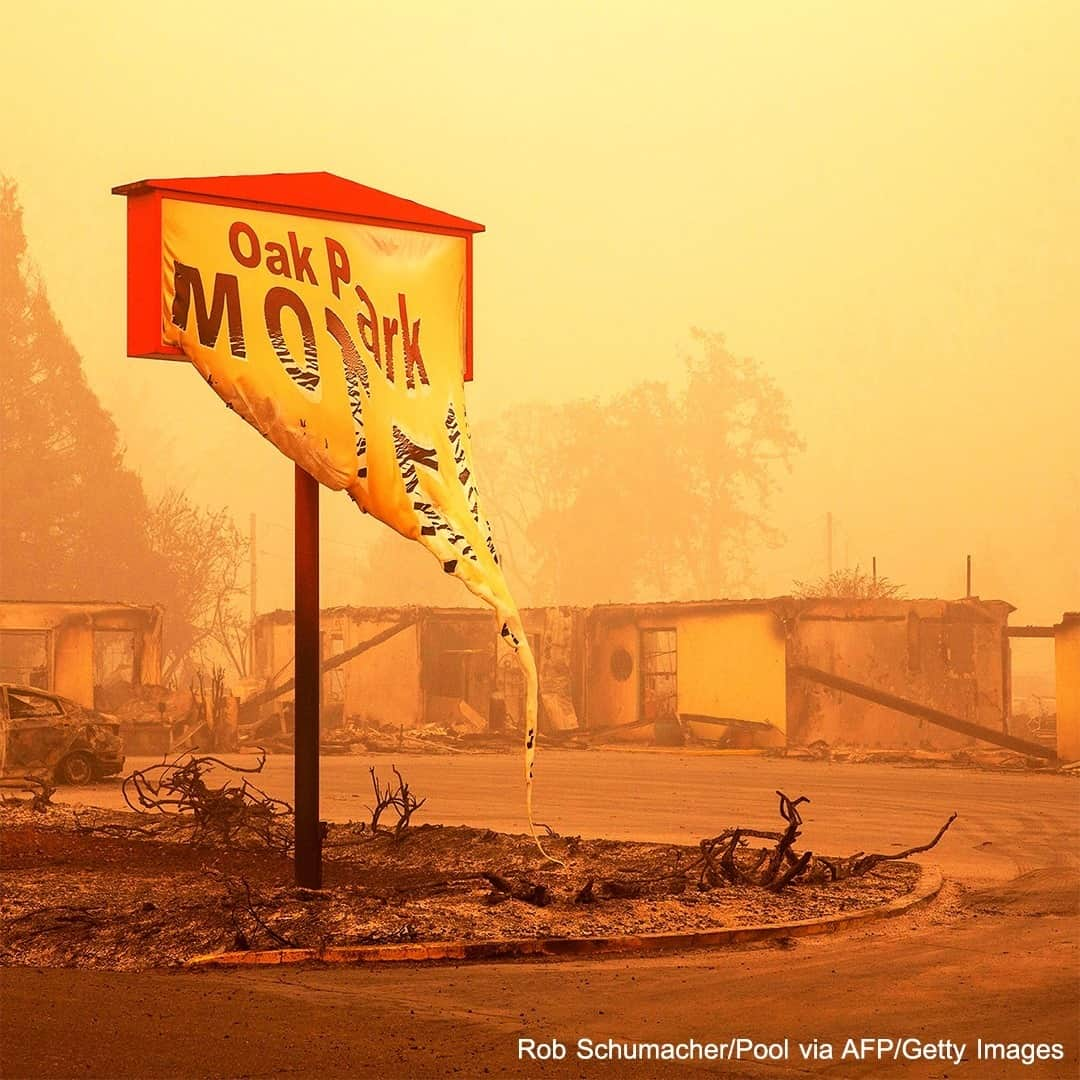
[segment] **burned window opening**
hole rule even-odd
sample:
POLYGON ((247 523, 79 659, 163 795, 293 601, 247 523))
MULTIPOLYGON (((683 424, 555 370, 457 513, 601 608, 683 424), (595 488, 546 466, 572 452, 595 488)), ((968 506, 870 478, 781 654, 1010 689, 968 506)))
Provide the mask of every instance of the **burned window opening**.
POLYGON ((93 676, 95 689, 112 686, 118 683, 133 684, 135 665, 135 636, 132 630, 106 630, 94 629, 93 634, 93 676))
POLYGON ((633 658, 627 649, 621 646, 614 649, 611 655, 610 664, 611 675, 618 681, 623 682, 631 677, 634 667, 633 658))
POLYGON ((945 630, 945 637, 947 645, 946 662, 949 670, 957 674, 973 674, 975 670, 975 625, 969 621, 947 622, 945 630))
POLYGON ((44 690, 50 689, 48 656, 49 652, 48 632, 32 630, 0 630, 0 682, 37 687, 44 690))
POLYGON ((645 720, 657 720, 677 716, 678 708, 677 669, 677 631, 672 628, 659 629, 641 629, 640 636, 642 681, 641 718, 645 720))
POLYGON ((907 664, 909 673, 916 673, 920 671, 922 666, 922 623, 916 612, 910 610, 907 615, 907 664))

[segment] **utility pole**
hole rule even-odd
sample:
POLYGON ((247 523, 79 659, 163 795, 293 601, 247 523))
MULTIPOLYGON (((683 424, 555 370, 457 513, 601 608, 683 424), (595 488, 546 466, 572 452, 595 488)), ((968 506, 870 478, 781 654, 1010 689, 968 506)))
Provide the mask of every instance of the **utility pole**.
POLYGON ((833 572, 833 516, 831 511, 827 512, 826 527, 827 568, 827 572, 830 576, 833 572))
POLYGON ((966 595, 969 599, 972 595, 972 556, 968 553, 966 561, 966 595))
POLYGON ((257 561, 256 516, 254 512, 250 513, 249 535, 250 572, 249 591, 250 611, 249 620, 248 649, 247 675, 254 675, 255 639, 255 624, 257 609, 256 595, 257 573, 257 561))
POLYGON ((877 564, 876 555, 872 557, 872 580, 876 592, 877 576, 877 564))

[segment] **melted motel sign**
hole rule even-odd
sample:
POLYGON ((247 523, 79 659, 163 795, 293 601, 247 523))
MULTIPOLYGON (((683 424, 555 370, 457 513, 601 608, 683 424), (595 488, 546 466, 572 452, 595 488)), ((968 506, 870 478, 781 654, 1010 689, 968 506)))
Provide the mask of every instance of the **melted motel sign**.
POLYGON ((410 405, 437 395, 453 405, 454 384, 472 377, 471 295, 472 235, 483 226, 326 174, 146 181, 113 189, 128 196, 128 355, 191 360, 224 401, 328 487, 347 490, 363 505, 363 490, 351 481, 386 462, 352 460, 378 442, 371 428, 376 412, 391 412, 407 426, 410 405))
POLYGON ((465 413, 464 383, 472 374, 472 238, 483 226, 327 173, 141 181, 113 189, 128 198, 128 353, 135 356, 189 360, 223 401, 321 484, 347 493, 364 510, 430 550, 442 565, 496 609, 503 639, 517 650, 526 675, 526 774, 530 781, 536 724, 536 668, 500 566, 491 526, 481 510, 465 413))
MULTIPOLYGON (((129 354, 189 360, 223 401, 326 487, 347 491, 359 506, 413 539, 439 539, 433 547, 450 573, 466 562, 485 572, 498 562, 493 540, 480 511, 465 428, 463 385, 471 370, 471 243, 479 225, 325 174, 149 181, 116 189, 129 197, 129 354)), ((490 585, 462 566, 462 575, 471 586, 490 585)))

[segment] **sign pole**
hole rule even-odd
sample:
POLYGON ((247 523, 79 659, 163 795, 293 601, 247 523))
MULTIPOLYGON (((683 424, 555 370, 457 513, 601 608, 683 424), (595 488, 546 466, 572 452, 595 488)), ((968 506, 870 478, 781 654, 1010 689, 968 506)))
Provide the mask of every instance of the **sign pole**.
MULTIPOLYGON (((295 469, 294 871, 298 886, 319 887, 322 875, 319 799, 320 643, 318 476, 337 487, 341 464, 355 451, 357 468, 347 491, 366 506, 369 492, 398 491, 393 473, 368 478, 360 404, 363 386, 352 377, 368 363, 355 348, 368 352, 382 387, 373 432, 387 433, 398 408, 404 406, 417 376, 426 387, 433 381, 456 392, 459 377, 472 381, 473 236, 485 230, 481 224, 323 172, 139 180, 111 189, 127 199, 127 355, 191 362, 230 408, 240 399, 252 407, 239 410, 283 455, 305 459, 315 475, 295 469), (374 293, 396 298, 399 321, 384 313, 385 369, 374 338, 370 350, 362 331, 358 347, 345 323, 357 314, 340 289, 351 282, 349 249, 380 253, 370 272, 381 283, 374 293), (334 365, 344 392, 316 402, 308 392, 319 384, 315 330, 325 308, 326 329, 334 340, 323 360, 334 365), (410 242, 401 250, 378 239, 387 228, 422 238, 428 258, 421 274, 410 242), (283 321, 299 330, 304 349, 293 357, 284 339, 283 321), (282 275, 318 290, 298 293, 283 287, 282 275), (425 367, 419 342, 422 315, 429 358, 425 367), (244 321, 241 315, 257 303, 265 318, 244 321), (289 254, 271 237, 289 236, 289 254), (392 367, 395 336, 401 364, 392 367), (297 439, 309 440, 299 456, 297 439)), ((450 437, 455 446, 452 458, 442 451, 421 461, 447 484, 466 485, 468 441, 449 410, 450 402, 435 394, 416 417, 423 442, 450 437)), ((413 536, 421 503, 380 496, 381 520, 401 533, 413 536)), ((255 616, 256 554, 255 520, 251 521, 251 616, 255 616)), ((490 588, 501 593, 506 587, 496 565, 486 562, 490 588)), ((448 571, 456 567, 442 543, 432 545, 448 571)), ((432 537, 425 515, 419 535, 432 537)), ((475 488, 463 491, 471 507, 475 488)), ((482 526, 463 515, 462 524, 482 526)))
POLYGON ((318 890, 322 885, 322 860, 319 818, 320 636, 319 585, 319 484, 298 464, 295 468, 295 622, 294 627, 295 687, 294 732, 295 876, 297 886, 318 890))

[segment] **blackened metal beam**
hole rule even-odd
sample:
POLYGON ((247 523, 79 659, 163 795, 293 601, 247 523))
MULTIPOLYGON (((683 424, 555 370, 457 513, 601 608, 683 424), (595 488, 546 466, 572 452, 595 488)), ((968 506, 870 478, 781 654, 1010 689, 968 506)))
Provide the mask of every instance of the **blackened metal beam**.
MULTIPOLYGON (((321 664, 321 670, 323 674, 342 665, 385 642, 416 623, 420 616, 414 615, 400 621, 342 652, 324 659, 321 664)), ((241 717, 249 716, 259 707, 293 690, 296 682, 293 677, 285 682, 260 692, 241 704, 239 709, 241 717)))
POLYGON ((1031 756, 1056 761, 1058 757, 1053 750, 1041 744, 1018 738, 906 699, 816 668, 801 666, 790 666, 789 673, 853 695, 894 710, 923 719, 951 730, 1031 756))

